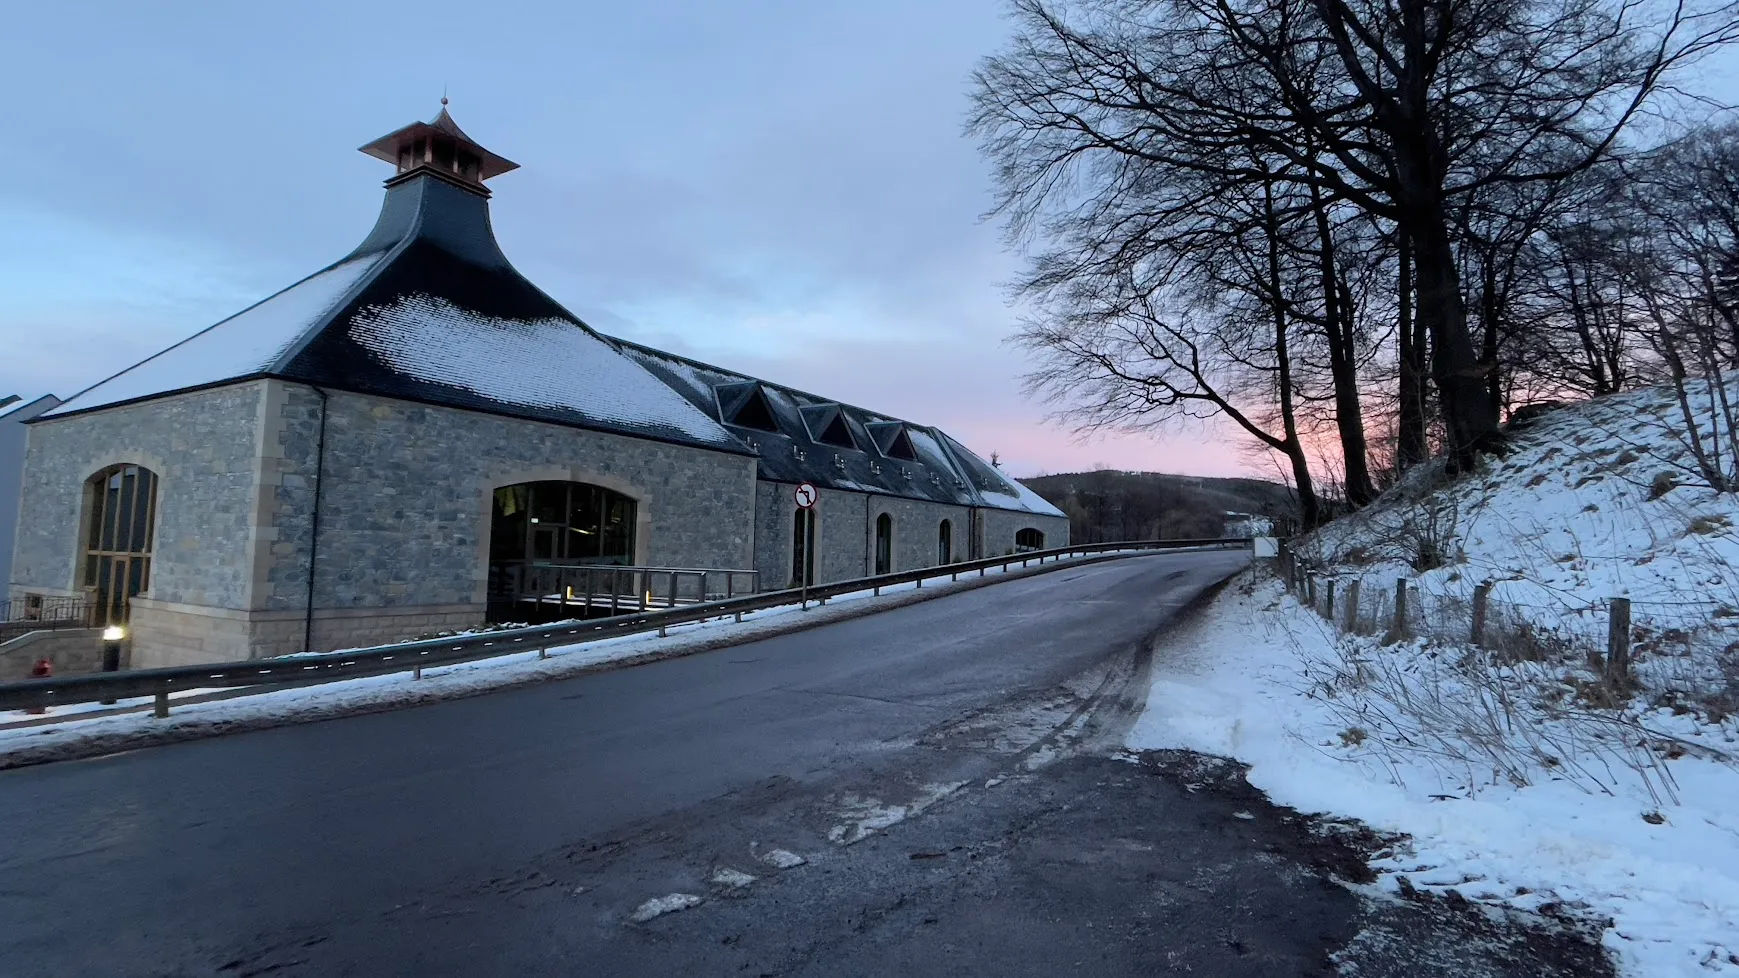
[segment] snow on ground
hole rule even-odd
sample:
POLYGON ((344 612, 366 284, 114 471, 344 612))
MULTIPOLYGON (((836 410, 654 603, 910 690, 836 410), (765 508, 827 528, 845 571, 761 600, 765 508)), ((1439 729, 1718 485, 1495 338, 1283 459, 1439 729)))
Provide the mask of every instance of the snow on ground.
POLYGON ((1558 764, 1535 761, 1525 748, 1498 774, 1486 763, 1490 732, 1474 725, 1437 731, 1366 731, 1357 721, 1396 710, 1396 699, 1430 703, 1472 694, 1457 650, 1418 642, 1381 646, 1374 639, 1339 636, 1325 621, 1287 596, 1279 583, 1244 575, 1157 659, 1147 710, 1128 737, 1134 749, 1182 748, 1235 758, 1249 765, 1248 780, 1281 805, 1361 820, 1380 832, 1410 836, 1373 860, 1383 890, 1457 891, 1467 899, 1529 911, 1564 912, 1613 921, 1603 940, 1625 973, 1650 978, 1739 972, 1739 722, 1710 723, 1666 710, 1646 710, 1633 717, 1656 748, 1628 750, 1632 728, 1576 728, 1577 719, 1544 719, 1519 706, 1513 713, 1518 743, 1577 743, 1583 752, 1558 764))
POLYGON ((1249 762, 1249 780, 1283 805, 1353 818, 1412 840, 1375 859, 1384 887, 1458 891, 1469 899, 1612 922, 1603 939, 1623 969, 1635 976, 1739 974, 1739 576, 1739 499, 1701 486, 1671 389, 1645 389, 1552 410, 1512 432, 1511 452, 1458 479, 1447 479, 1436 464, 1418 467, 1374 504, 1295 543, 1294 549, 1318 578, 1317 606, 1304 608, 1275 581, 1249 579, 1224 594, 1202 620, 1195 650, 1157 673, 1147 714, 1131 736, 1136 747, 1180 746, 1249 762), (1614 596, 1632 600, 1632 686, 1614 686, 1599 673, 1614 596), (1410 639, 1385 645, 1374 635, 1388 631, 1397 577, 1408 582, 1410 639), (1470 647, 1471 595, 1480 583, 1492 585, 1483 647, 1470 647), (1328 580, 1338 585, 1337 628, 1323 619, 1328 580), (1355 635, 1346 635, 1350 584, 1361 584, 1355 635))
MULTIPOLYGON (((214 690, 188 690, 172 694, 172 715, 163 720, 152 717, 145 697, 120 702, 139 711, 95 716, 83 715, 109 708, 91 704, 55 708, 55 714, 68 716, 65 722, 27 726, 19 723, 42 719, 21 711, 0 712, 0 768, 73 754, 93 743, 120 750, 132 739, 149 743, 239 729, 249 729, 465 696, 493 689, 571 676, 608 664, 679 655, 691 651, 747 641, 792 627, 796 615, 809 615, 825 621, 862 614, 864 604, 896 604, 909 597, 916 584, 883 587, 879 598, 869 589, 830 598, 825 606, 811 605, 807 612, 792 604, 744 614, 741 624, 729 617, 672 627, 668 638, 649 632, 553 648, 545 660, 532 651, 424 669, 420 681, 407 672, 344 680, 201 702, 174 704, 214 690)), ((957 586, 948 581, 949 571, 940 569, 924 590, 934 595, 972 586, 980 575, 968 574, 957 586)), ((995 578, 1006 571, 991 567, 984 576, 995 578)), ((1005 572, 1020 573, 1018 563, 1005 572)))
POLYGON ((1513 436, 1513 451, 1470 476, 1445 484, 1432 466, 1422 466, 1375 505, 1329 525, 1299 545, 1299 552, 1343 581, 1355 576, 1388 591, 1398 576, 1413 580, 1424 600, 1463 606, 1461 616, 1476 584, 1491 581, 1493 607, 1545 633, 1590 650, 1604 647, 1610 597, 1631 598, 1639 677, 1657 693, 1669 688, 1691 695, 1730 688, 1726 712, 1739 710, 1739 643, 1739 500, 1699 484, 1671 388, 1649 388, 1578 404, 1547 413, 1513 436), (1421 551, 1439 550, 1440 566, 1430 567, 1421 551))

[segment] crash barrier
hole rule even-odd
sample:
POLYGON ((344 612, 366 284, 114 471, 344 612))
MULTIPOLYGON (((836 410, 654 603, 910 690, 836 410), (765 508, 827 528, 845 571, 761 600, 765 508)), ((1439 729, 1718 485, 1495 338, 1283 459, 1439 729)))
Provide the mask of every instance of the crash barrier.
POLYGON ((463 634, 368 648, 250 660, 32 680, 0 684, 0 711, 49 708, 65 705, 152 696, 157 717, 168 716, 170 693, 194 689, 261 687, 261 691, 407 671, 420 676, 422 669, 535 650, 542 657, 551 649, 657 630, 662 636, 669 627, 744 614, 789 605, 806 605, 842 595, 924 582, 942 577, 983 576, 989 569, 1049 563, 1082 556, 1158 551, 1250 548, 1250 537, 1105 543, 1024 552, 838 582, 730 598, 613 617, 463 634))

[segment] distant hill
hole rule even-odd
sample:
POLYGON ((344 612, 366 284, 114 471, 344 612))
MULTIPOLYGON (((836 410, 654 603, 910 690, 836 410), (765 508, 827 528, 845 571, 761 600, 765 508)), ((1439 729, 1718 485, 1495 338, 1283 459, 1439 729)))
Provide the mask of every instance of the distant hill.
POLYGON ((1202 477, 1161 473, 1101 470, 1089 472, 1057 474, 1019 480, 1070 516, 1072 543, 1089 543, 1124 540, 1217 537, 1223 535, 1227 513, 1244 513, 1270 517, 1283 527, 1296 520, 1296 503, 1289 487, 1260 479, 1202 477))

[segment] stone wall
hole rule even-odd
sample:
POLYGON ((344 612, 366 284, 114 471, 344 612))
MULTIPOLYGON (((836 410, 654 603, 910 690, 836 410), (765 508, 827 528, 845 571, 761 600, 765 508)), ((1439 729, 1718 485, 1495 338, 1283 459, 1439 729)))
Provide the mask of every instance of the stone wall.
MULTIPOLYGON (((821 489, 816 507, 817 584, 866 577, 873 573, 875 519, 886 512, 893 520, 893 572, 937 565, 940 523, 949 520, 955 561, 967 559, 970 510, 966 507, 859 492, 821 489)), ((755 568, 761 572, 763 589, 777 589, 792 586, 795 507, 792 484, 762 482, 757 493, 757 550, 755 568)))
MULTIPOLYGON (((56 678, 98 672, 102 666, 102 629, 61 629, 30 632, 0 645, 0 682, 13 682, 28 679, 36 661, 41 658, 49 658, 56 678)), ((128 652, 123 644, 121 661, 123 669, 128 667, 128 652)))
POLYGON ((30 425, 12 573, 12 594, 79 595, 87 479, 108 466, 123 463, 143 465, 158 476, 158 491, 149 594, 171 602, 224 607, 244 607, 251 581, 243 549, 254 523, 255 439, 264 381, 175 396, 66 418, 43 420, 30 425))
MULTIPOLYGON (((550 478, 598 484, 637 500, 636 564, 704 568, 748 568, 753 560, 754 462, 753 458, 623 436, 334 391, 328 406, 315 595, 321 609, 410 608, 474 604, 480 613, 486 597, 488 537, 494 488, 550 478)), ((284 454, 269 501, 277 531, 275 553, 264 569, 264 609, 299 608, 307 600, 307 535, 312 511, 319 400, 310 388, 286 384, 280 424, 272 434, 284 454)))
POLYGON ((980 509, 981 550, 984 557, 998 556, 1013 551, 1015 547, 1014 537, 1019 530, 1027 528, 1037 529, 1044 534, 1045 549, 1063 547, 1069 545, 1069 524, 1066 517, 1043 515, 996 509, 980 509))
POLYGON ((134 602, 131 626, 136 667, 222 661, 303 650, 316 486, 320 503, 312 646, 318 650, 373 645, 482 623, 486 596, 488 531, 495 487, 554 478, 603 485, 637 499, 636 564, 741 569, 753 561, 754 462, 751 457, 343 392, 329 392, 321 460, 321 395, 304 385, 264 380, 42 423, 31 431, 13 595, 77 595, 85 479, 110 464, 143 464, 160 478, 151 586, 134 602))

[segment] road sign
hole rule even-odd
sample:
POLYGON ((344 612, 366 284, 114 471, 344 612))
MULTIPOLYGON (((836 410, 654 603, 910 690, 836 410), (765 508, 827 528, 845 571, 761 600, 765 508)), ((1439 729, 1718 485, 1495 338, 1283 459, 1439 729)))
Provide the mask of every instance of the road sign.
POLYGON ((797 506, 804 509, 811 509, 818 500, 818 490, 811 483, 805 482, 800 484, 795 488, 794 495, 797 506))

